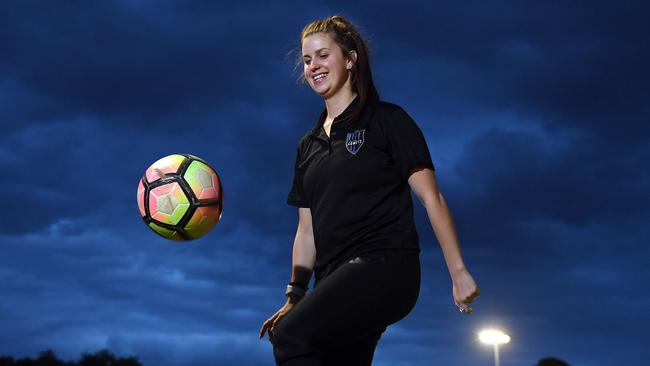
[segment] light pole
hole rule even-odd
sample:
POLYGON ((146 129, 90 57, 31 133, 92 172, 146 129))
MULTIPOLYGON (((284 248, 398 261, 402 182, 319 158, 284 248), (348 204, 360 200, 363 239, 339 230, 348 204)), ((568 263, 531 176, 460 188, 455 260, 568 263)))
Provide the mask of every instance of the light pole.
POLYGON ((487 329, 479 332, 479 337, 480 341, 486 344, 492 344, 494 348, 494 352, 495 366, 500 366, 499 357, 498 346, 501 344, 509 343, 510 339, 510 336, 496 329, 487 329))

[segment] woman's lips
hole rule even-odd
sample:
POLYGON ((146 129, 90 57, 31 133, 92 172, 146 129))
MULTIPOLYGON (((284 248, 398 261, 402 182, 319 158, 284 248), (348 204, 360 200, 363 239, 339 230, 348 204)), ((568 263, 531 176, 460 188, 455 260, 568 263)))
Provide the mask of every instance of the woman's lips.
POLYGON ((320 76, 318 78, 314 78, 314 84, 316 85, 320 84, 326 79, 327 75, 327 73, 324 73, 320 74, 316 74, 319 75, 323 75, 322 77, 320 76))

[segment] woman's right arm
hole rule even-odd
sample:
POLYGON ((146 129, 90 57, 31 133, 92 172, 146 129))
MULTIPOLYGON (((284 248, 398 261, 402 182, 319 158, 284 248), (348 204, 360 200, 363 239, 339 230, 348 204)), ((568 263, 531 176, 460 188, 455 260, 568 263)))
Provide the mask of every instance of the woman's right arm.
POLYGON ((314 267, 316 258, 316 253, 312 222, 312 218, 310 208, 299 207, 298 211, 299 219, 298 226, 294 241, 292 257, 292 269, 291 282, 297 282, 306 286, 309 284, 314 267))

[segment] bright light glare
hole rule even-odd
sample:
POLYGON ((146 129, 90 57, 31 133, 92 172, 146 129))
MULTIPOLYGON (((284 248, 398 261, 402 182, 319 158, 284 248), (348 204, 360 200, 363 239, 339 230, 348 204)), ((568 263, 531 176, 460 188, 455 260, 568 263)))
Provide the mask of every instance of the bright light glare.
POLYGON ((493 329, 488 329, 480 332, 479 337, 480 341, 487 344, 502 344, 509 343, 511 337, 504 333, 499 330, 493 329))

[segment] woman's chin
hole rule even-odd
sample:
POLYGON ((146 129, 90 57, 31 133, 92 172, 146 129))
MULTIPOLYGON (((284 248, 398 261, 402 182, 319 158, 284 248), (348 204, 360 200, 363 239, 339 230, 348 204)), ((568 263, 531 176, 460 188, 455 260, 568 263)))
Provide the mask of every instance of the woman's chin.
POLYGON ((313 90, 319 95, 322 97, 326 97, 328 95, 329 89, 330 88, 314 88, 313 90))

